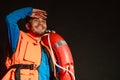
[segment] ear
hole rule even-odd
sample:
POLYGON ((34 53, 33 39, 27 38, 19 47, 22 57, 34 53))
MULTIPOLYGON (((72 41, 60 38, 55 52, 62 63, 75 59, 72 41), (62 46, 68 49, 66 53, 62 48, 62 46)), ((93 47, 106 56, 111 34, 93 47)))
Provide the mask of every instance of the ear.
POLYGON ((30 30, 30 26, 29 28, 30 24, 28 23, 26 23, 25 26, 27 30, 30 30))

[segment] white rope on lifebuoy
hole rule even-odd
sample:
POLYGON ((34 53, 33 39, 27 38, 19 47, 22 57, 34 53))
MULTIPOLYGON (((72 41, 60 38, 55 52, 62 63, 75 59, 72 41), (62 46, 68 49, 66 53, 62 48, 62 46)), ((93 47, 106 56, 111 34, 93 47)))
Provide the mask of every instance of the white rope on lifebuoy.
MULTIPOLYGON (((50 33, 44 34, 48 36, 48 42, 50 49, 52 53, 51 57, 52 56, 53 63, 58 67, 61 69, 62 69, 70 73, 73 78, 73 80, 75 80, 75 77, 73 72, 69 70, 68 69, 69 66, 66 67, 68 68, 65 68, 57 64, 54 58, 54 53, 51 45, 50 38, 50 34, 48 34, 50 33)), ((73 69, 73 66, 72 67, 73 69)))

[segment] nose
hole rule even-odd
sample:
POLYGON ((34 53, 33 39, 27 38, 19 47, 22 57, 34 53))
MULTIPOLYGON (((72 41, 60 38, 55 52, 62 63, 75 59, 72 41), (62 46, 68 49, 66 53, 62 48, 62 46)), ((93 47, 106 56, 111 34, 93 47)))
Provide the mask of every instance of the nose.
POLYGON ((40 25, 44 24, 44 23, 43 19, 39 18, 38 22, 40 25))

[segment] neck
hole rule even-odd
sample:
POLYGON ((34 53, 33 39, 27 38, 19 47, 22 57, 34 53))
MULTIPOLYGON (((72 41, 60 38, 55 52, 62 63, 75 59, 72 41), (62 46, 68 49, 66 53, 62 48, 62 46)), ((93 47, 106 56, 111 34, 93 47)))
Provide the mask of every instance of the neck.
POLYGON ((30 37, 31 37, 37 41, 38 42, 40 42, 41 38, 41 36, 36 34, 30 33, 28 33, 30 37))

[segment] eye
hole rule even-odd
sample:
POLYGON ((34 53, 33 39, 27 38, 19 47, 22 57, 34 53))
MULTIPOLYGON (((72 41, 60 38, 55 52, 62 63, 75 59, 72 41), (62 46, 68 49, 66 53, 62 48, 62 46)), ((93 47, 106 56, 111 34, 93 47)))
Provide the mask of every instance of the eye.
POLYGON ((42 20, 43 23, 46 23, 46 20, 42 20))
POLYGON ((38 22, 40 20, 38 19, 33 19, 33 22, 38 22))

